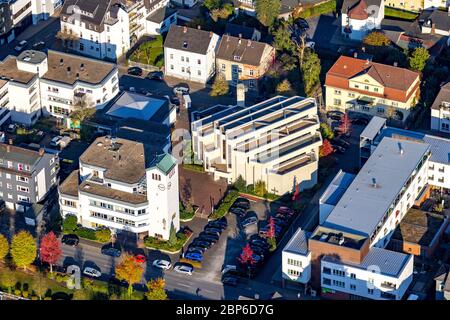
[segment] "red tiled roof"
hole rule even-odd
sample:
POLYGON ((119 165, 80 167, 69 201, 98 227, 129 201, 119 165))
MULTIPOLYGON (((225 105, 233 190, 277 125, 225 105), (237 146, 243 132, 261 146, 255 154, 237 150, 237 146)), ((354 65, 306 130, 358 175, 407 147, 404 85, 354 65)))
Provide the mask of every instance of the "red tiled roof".
POLYGON ((369 16, 367 12, 367 5, 365 1, 366 0, 361 0, 356 6, 351 9, 348 13, 349 18, 359 20, 366 20, 369 16))
MULTIPOLYGON (((357 76, 364 74, 370 75, 373 79, 381 84, 384 88, 384 94, 378 94, 370 91, 370 95, 382 98, 386 98, 392 100, 405 102, 415 91, 415 87, 407 96, 407 91, 414 83, 419 76, 419 73, 402 68, 372 62, 345 56, 341 56, 327 73, 326 78, 325 85, 345 89, 349 89, 349 80, 357 76)), ((367 95, 367 91, 351 88, 352 91, 357 91, 367 95)))

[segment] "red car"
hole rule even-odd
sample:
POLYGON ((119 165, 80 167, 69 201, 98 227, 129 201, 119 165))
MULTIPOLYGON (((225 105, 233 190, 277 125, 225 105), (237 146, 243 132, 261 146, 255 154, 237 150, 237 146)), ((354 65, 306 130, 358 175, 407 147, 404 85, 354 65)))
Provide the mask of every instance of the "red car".
POLYGON ((144 255, 140 254, 139 254, 135 256, 135 261, 136 263, 140 263, 141 264, 146 262, 146 257, 144 255))

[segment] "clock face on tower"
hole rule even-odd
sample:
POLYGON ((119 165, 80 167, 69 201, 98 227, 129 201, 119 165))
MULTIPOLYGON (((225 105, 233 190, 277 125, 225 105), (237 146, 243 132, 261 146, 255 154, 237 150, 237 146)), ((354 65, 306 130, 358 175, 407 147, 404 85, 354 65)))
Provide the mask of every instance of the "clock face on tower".
POLYGON ((171 182, 169 182, 167 186, 167 189, 170 190, 171 186, 171 182))
POLYGON ((164 192, 165 188, 164 184, 159 184, 158 187, 162 192, 163 190, 164 192))

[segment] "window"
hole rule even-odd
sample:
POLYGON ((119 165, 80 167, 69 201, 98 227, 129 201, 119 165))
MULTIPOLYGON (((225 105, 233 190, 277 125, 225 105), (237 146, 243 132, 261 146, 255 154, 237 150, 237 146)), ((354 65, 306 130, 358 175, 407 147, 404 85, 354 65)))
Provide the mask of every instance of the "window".
POLYGON ((289 258, 287 260, 288 265, 296 266, 298 267, 302 267, 302 263, 301 261, 289 258))
POLYGON ((385 108, 379 107, 378 106, 377 111, 379 114, 384 114, 385 110, 383 109, 385 108))
POLYGON ((326 267, 324 267, 322 272, 325 274, 331 274, 331 269, 326 267))
POLYGON ((30 202, 30 198, 25 196, 18 195, 17 199, 19 199, 17 200, 21 202, 25 202, 29 203, 30 202))
POLYGON ((152 179, 154 180, 161 181, 161 176, 158 174, 152 173, 152 179))
POLYGON ((181 61, 184 62, 184 56, 181 56, 181 61))
POLYGON ((356 279, 356 275, 353 273, 351 273, 350 276, 351 279, 356 279))
POLYGON ((198 76, 201 76, 201 72, 202 71, 198 70, 198 76))
POLYGON ((364 86, 364 88, 365 90, 369 90, 369 86, 364 86))
POLYGON ((199 58, 197 61, 198 66, 199 65, 201 65, 201 60, 199 58))
POLYGON ((335 89, 334 92, 336 95, 341 95, 341 90, 339 90, 335 89))
POLYGON ((170 54, 170 59, 173 59, 173 54, 170 54))
POLYGON ((29 178, 27 177, 25 177, 17 175, 16 178, 17 181, 28 183, 29 182, 29 178))
POLYGON ((333 285, 335 286, 344 288, 345 286, 345 282, 337 280, 333 280, 333 285))
POLYGON ((372 289, 368 288, 368 294, 373 295, 374 293, 374 289, 372 289))
POLYGON ((170 69, 173 70, 174 70, 174 66, 172 65, 170 65, 170 69))
POLYGON ((251 76, 255 75, 254 74, 254 70, 250 69, 252 70, 249 70, 250 77, 251 76))
POLYGON ((354 86, 355 88, 359 88, 359 85, 355 84, 354 86))
POLYGON ((374 92, 378 92, 378 88, 374 88, 374 92))
POLYGON ((189 57, 186 57, 186 62, 189 63, 189 57))
POLYGON ((352 284, 350 284, 350 290, 351 290, 355 291, 356 289, 356 285, 352 284))
POLYGON ((331 280, 327 278, 323 278, 323 284, 326 285, 331 285, 331 280))
POLYGON ((184 73, 185 72, 185 68, 183 66, 182 68, 182 72, 184 73))
POLYGON ((334 104, 335 105, 339 105, 340 107, 341 103, 341 100, 339 99, 335 99, 333 100, 334 104))
POLYGON ((12 189, 12 185, 9 183, 7 183, 7 189, 12 189))
POLYGON ((222 64, 222 70, 226 70, 226 65, 224 64, 222 64))
POLYGON ((6 174, 6 179, 11 179, 11 174, 7 173, 6 174))
POLYGON ((290 276, 294 276, 298 277, 301 276, 301 272, 300 272, 296 270, 288 269, 288 273, 290 276))
POLYGON ((17 187, 17 191, 28 193, 29 193, 29 189, 28 187, 18 186, 17 187))
POLYGON ((343 277, 345 277, 346 274, 344 270, 333 269, 333 275, 343 277))

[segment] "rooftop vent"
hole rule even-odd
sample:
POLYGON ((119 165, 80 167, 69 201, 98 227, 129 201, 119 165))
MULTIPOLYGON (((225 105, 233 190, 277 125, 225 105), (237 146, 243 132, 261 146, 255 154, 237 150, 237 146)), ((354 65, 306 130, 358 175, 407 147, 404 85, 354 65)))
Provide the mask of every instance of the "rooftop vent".
POLYGON ((378 188, 378 185, 376 181, 376 178, 372 178, 372 187, 374 188, 378 188))
POLYGON ((201 30, 201 25, 198 25, 197 28, 199 30, 201 30))
POLYGON ((83 71, 84 69, 84 63, 81 63, 80 66, 80 70, 83 71))
POLYGON ((71 72, 71 67, 69 65, 67 68, 67 72, 71 72))
POLYGON ((103 145, 103 143, 102 142, 98 142, 97 145, 98 147, 102 147, 103 145))
POLYGON ((188 46, 188 45, 187 41, 184 41, 183 44, 183 48, 187 48, 188 46))
POLYGON ((60 65, 61 67, 64 63, 64 61, 61 57, 60 61, 60 65))

